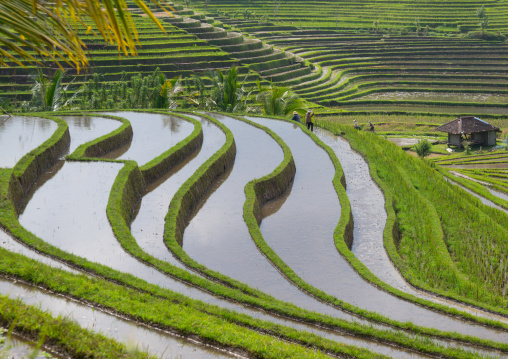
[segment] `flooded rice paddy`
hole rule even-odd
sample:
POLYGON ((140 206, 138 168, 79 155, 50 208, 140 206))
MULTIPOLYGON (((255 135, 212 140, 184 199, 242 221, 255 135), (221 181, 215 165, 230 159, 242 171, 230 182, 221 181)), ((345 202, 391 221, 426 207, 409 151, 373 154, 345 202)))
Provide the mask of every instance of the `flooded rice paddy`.
MULTIPOLYGON (((508 334, 501 331, 487 329, 481 326, 463 322, 418 306, 395 297, 373 286, 362 278, 338 252, 334 244, 333 233, 340 215, 337 197, 328 195, 334 192, 332 181, 335 171, 327 154, 306 135, 294 129, 292 123, 250 117, 248 118, 271 129, 281 137, 290 147, 294 157, 297 170, 291 194, 282 207, 274 214, 263 220, 260 227, 265 240, 286 264, 308 283, 341 300, 400 321, 412 321, 424 326, 478 336, 504 342, 508 341, 508 334)), ((363 235, 367 241, 371 230, 376 232, 376 222, 369 228, 367 215, 360 231, 359 227, 355 228, 356 236, 363 235)), ((374 196, 373 203, 367 203, 366 208, 377 202, 384 213, 384 202, 382 196, 374 196)), ((389 268, 389 261, 384 254, 384 262, 389 268)), ((382 216, 386 214, 375 211, 374 216, 382 216)), ((369 241, 365 246, 372 246, 375 241, 369 241)), ((379 244, 377 252, 385 252, 379 244)), ((378 229, 382 229, 385 224, 380 224, 378 229)))
POLYGON ((71 138, 71 144, 68 152, 71 153, 75 151, 77 147, 81 145, 111 132, 121 126, 121 121, 101 117, 89 116, 65 116, 61 118, 69 124, 69 131, 71 138))
POLYGON ((25 116, 14 116, 6 120, 0 120, 0 168, 8 168, 12 167, 27 153, 36 148, 52 136, 57 128, 57 123, 51 120, 37 117, 25 116))
POLYGON ((54 317, 63 317, 71 319, 76 322, 82 327, 107 336, 125 344, 129 348, 138 348, 162 359, 185 358, 229 358, 233 356, 208 346, 201 345, 197 342, 188 340, 171 333, 160 330, 149 329, 130 320, 101 311, 96 308, 87 306, 75 301, 29 286, 0 279, 0 294, 7 295, 12 298, 19 299, 26 304, 38 307, 44 311, 49 312, 54 317))
MULTIPOLYGON (((362 279, 339 254, 333 241, 333 232, 340 218, 341 207, 331 181, 335 172, 327 153, 298 128, 289 123, 259 118, 249 118, 275 131, 291 148, 297 169, 293 185, 280 200, 273 201, 265 209, 261 229, 265 240, 292 269, 308 283, 342 300, 401 321, 410 320, 420 325, 507 342, 508 334, 448 317, 398 299, 374 287, 362 279)), ((124 251, 114 236, 106 215, 106 207, 111 187, 123 164, 106 162, 60 162, 34 188, 19 219, 23 226, 53 246, 184 295, 258 318, 312 333, 339 342, 366 348, 392 357, 415 358, 423 356, 370 340, 357 338, 285 319, 225 300, 171 278, 140 262, 124 251)), ((317 300, 290 283, 256 247, 243 220, 244 187, 250 180, 270 174, 284 158, 280 147, 266 132, 229 117, 213 114, 234 133, 237 150, 235 164, 228 175, 202 205, 184 232, 183 249, 198 262, 282 300, 293 303, 303 308, 349 320, 363 321, 317 300)), ((355 223, 353 251, 377 275, 394 286, 406 285, 391 265, 382 246, 382 232, 386 218, 382 193, 371 181, 366 163, 342 140, 321 131, 315 131, 337 153, 345 171, 355 223)), ((163 244, 164 218, 174 193, 195 170, 224 144, 225 135, 218 127, 207 120, 195 116, 203 125, 204 140, 202 149, 147 188, 138 206, 131 230, 139 245, 148 253, 173 265, 185 268, 163 244)), ((131 121, 134 132, 132 142, 121 151, 108 156, 135 160, 142 165, 169 149, 191 133, 193 125, 174 116, 123 112, 110 114, 124 117, 131 121), (157 141, 147 140, 156 135, 157 141)), ((66 118, 70 127, 72 148, 115 129, 120 122, 96 117, 80 118, 76 116, 66 118)), ((37 254, 0 231, 1 246, 55 266, 66 266, 37 254)), ((147 344, 159 354, 163 346, 146 339, 144 334, 136 334, 137 342, 147 344)), ((11 285, 0 282, 0 292, 16 292, 11 285)), ((181 352, 181 357, 201 357, 181 352)), ((213 355, 223 356, 213 350, 213 355)))

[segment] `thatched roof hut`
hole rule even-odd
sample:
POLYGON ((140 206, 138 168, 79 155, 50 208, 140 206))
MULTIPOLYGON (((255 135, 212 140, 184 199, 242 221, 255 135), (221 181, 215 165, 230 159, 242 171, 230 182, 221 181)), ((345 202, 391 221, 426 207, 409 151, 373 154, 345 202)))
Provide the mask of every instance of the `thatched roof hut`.
POLYGON ((466 116, 464 117, 460 117, 454 120, 436 128, 437 131, 439 131, 448 133, 448 145, 462 146, 462 142, 467 135, 470 135, 470 139, 473 144, 492 146, 496 145, 496 132, 500 131, 498 127, 492 125, 474 116, 466 116))

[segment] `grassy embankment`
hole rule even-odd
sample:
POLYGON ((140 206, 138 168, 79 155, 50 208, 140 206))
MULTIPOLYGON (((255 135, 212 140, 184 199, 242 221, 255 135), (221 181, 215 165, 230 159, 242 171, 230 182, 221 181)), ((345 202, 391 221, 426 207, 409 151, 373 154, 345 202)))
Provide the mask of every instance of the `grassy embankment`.
POLYGON ((504 252, 497 249, 505 246, 505 229, 502 225, 505 214, 494 212, 478 203, 476 199, 464 195, 442 179, 441 175, 430 166, 418 159, 409 157, 394 145, 374 135, 355 131, 350 127, 334 125, 328 122, 320 125, 336 132, 345 131, 353 147, 361 152, 369 161, 373 177, 378 180, 387 198, 387 209, 389 216, 389 221, 385 231, 385 245, 393 261, 408 280, 416 286, 495 311, 506 312, 506 301, 502 295, 504 284, 504 252), (484 283, 483 275, 489 277, 484 283))

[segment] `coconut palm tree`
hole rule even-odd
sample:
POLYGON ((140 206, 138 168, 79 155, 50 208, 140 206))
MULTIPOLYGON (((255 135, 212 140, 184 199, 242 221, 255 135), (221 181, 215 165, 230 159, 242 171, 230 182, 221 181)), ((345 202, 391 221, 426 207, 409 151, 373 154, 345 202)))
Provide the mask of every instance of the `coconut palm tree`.
POLYGON ((289 87, 282 87, 274 86, 272 82, 269 87, 262 87, 259 82, 257 82, 258 90, 257 101, 260 103, 263 113, 267 115, 274 115, 285 116, 295 111, 304 109, 304 101, 296 95, 289 87))
MULTIPOLYGON (((136 44, 137 34, 135 26, 127 7, 126 0, 0 0, 0 66, 8 66, 13 63, 23 66, 27 63, 41 63, 41 59, 64 62, 78 70, 88 65, 88 60, 86 54, 86 47, 77 34, 77 25, 82 25, 90 32, 93 24, 97 32, 109 43, 118 45, 119 49, 126 55, 136 55, 136 44)), ((163 27, 147 6, 143 0, 133 0, 162 30, 163 27)), ((167 11, 173 8, 163 6, 166 0, 150 0, 167 11)))

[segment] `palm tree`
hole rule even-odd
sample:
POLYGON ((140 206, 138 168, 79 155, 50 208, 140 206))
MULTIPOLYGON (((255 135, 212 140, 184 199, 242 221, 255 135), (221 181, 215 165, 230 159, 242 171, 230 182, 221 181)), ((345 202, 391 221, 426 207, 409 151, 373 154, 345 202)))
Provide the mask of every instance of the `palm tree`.
MULTIPOLYGON (((40 58, 47 59, 54 61, 60 60, 77 69, 88 66, 88 60, 86 54, 86 47, 77 34, 77 28, 80 23, 90 32, 93 27, 84 21, 91 20, 100 35, 111 44, 116 44, 125 55, 135 55, 137 35, 136 29, 127 7, 126 0, 57 0, 0 0, 0 66, 9 66, 9 61, 24 67, 26 63, 41 63, 40 58)), ((147 6, 143 0, 133 0, 160 28, 164 30, 161 24, 147 6)), ((164 6, 166 0, 150 0, 168 11, 164 6)))
POLYGON ((34 77, 35 84, 32 88, 32 101, 31 105, 36 108, 39 108, 43 111, 55 111, 70 104, 76 97, 81 90, 77 90, 73 95, 69 100, 64 98, 66 92, 68 88, 72 83, 72 81, 64 87, 62 87, 62 80, 65 74, 65 71, 57 70, 51 79, 46 78, 40 69, 38 69, 38 74, 34 77))
POLYGON ((227 112, 246 112, 249 110, 247 106, 247 100, 250 94, 238 80, 238 74, 236 66, 232 66, 224 75, 221 70, 217 70, 214 72, 208 71, 207 76, 212 82, 211 101, 219 110, 227 112))
POLYGON ((257 101, 260 102, 263 113, 267 115, 274 115, 285 116, 297 110, 302 110, 304 106, 304 101, 287 87, 282 87, 274 86, 272 82, 269 87, 262 87, 257 81, 258 89, 257 101))

